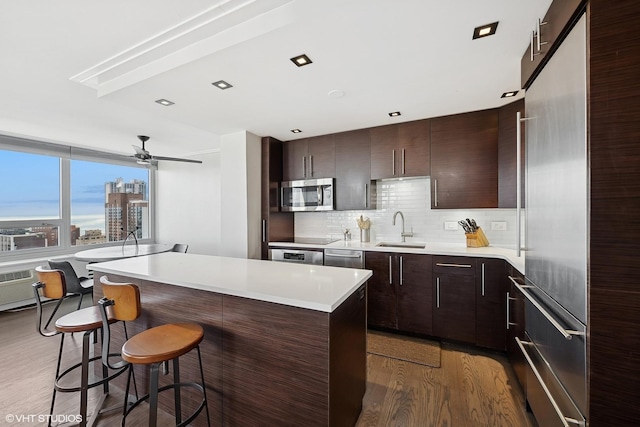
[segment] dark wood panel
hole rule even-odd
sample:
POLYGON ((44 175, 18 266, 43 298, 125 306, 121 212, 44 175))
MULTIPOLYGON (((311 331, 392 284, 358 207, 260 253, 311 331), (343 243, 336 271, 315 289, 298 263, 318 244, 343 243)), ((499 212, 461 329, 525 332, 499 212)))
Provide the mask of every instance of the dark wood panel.
MULTIPOLYGON (((516 156, 517 152, 516 135, 517 130, 516 117, 517 112, 520 112, 522 117, 525 117, 524 104, 524 98, 499 108, 498 160, 498 208, 515 208, 517 191, 516 187, 517 173, 517 161, 516 156)), ((521 177, 521 198, 522 206, 524 206, 525 195, 524 191, 525 187, 525 165, 524 161, 526 144, 525 137, 524 125, 520 124, 521 128, 521 157, 519 160, 522 168, 521 177)))
MULTIPOLYGON (((543 43, 539 52, 537 49, 537 40, 534 39, 534 53, 533 60, 531 60, 531 45, 528 46, 521 59, 521 80, 522 88, 528 88, 532 82, 564 38, 577 17, 579 11, 583 9, 587 0, 554 0, 550 6, 542 21, 546 23, 540 26, 541 40, 543 43)), ((532 21, 530 30, 535 32, 536 28, 535 21, 532 21)))
POLYGON ((640 417, 640 405, 628 403, 640 401, 640 389, 636 381, 640 376, 640 339, 638 326, 640 322, 640 294, 638 287, 640 280, 637 252, 640 239, 640 223, 637 216, 640 209, 640 109, 640 37, 637 31, 640 14, 638 3, 632 0, 615 1, 590 0, 588 17, 590 42, 589 69, 589 140, 591 175, 589 320, 589 382, 590 426, 635 425, 640 417))
POLYGON ((328 399, 329 381, 329 314, 276 304, 230 296, 223 296, 224 330, 223 343, 225 354, 223 369, 224 401, 224 426, 242 426, 257 425, 328 426, 329 403, 328 399))
MULTIPOLYGON (((127 322, 128 334, 132 336, 149 328, 178 321, 199 323, 205 330, 205 337, 200 346, 207 390, 208 404, 212 426, 222 426, 222 299, 219 294, 108 274, 109 279, 116 282, 134 283, 140 288, 142 309, 142 316, 134 322, 127 322)), ((199 381, 197 353, 193 351, 180 358, 181 381, 199 381)), ((148 390, 148 367, 136 366, 136 379, 139 391, 145 394, 148 390)), ((184 414, 192 413, 199 403, 197 394, 185 393, 182 400, 184 414)), ((161 393, 159 401, 161 408, 169 413, 174 414, 173 393, 161 393)), ((94 301, 99 300, 103 294, 98 280, 94 280, 94 301)), ((114 342, 124 343, 124 338, 120 328, 114 327, 114 342)), ((203 414, 191 423, 195 426, 206 426, 206 416, 203 414)), ((166 376, 160 375, 160 387, 173 381, 172 375, 166 376)), ((123 374, 114 384, 124 389, 126 378, 123 374)))
POLYGON ((498 110, 492 109, 431 119, 431 176, 432 208, 489 208, 498 206, 498 110))
POLYGON ((374 252, 368 251, 365 256, 365 268, 373 271, 373 275, 368 281, 368 302, 367 306, 368 318, 368 324, 371 326, 395 329, 397 327, 396 294, 394 283, 398 281, 397 274, 397 268, 395 269, 396 273, 393 273, 393 254, 382 252, 374 252), (390 277, 390 262, 392 271, 390 277))
POLYGON ((402 123, 398 124, 398 149, 397 158, 400 162, 397 168, 401 176, 426 176, 430 175, 430 154, 431 122, 429 119, 415 121, 402 123), (404 149, 404 170, 401 162, 404 149))
POLYGON ((507 278, 505 262, 500 259, 477 259, 476 284, 476 345, 502 351, 506 350, 506 298, 507 278))
POLYGON ((329 406, 330 410, 329 427, 350 427, 355 424, 361 412, 364 395, 366 391, 367 371, 366 331, 367 327, 366 312, 366 285, 363 286, 338 307, 330 316, 330 369, 329 406))
POLYGON ((310 138, 308 140, 308 177, 313 178, 335 178, 335 136, 331 134, 310 138))
POLYGON ((398 257, 398 271, 402 262, 402 283, 398 282, 397 287, 397 329, 402 331, 428 335, 432 335, 433 331, 432 324, 432 312, 433 308, 432 291, 432 259, 431 255, 401 254, 398 257))
POLYGON ((308 139, 299 139, 301 140, 288 141, 283 144, 283 181, 288 181, 301 179, 305 179, 305 168, 307 171, 309 167, 307 158, 308 150, 308 139))
POLYGON ((397 149, 399 133, 398 125, 390 125, 371 128, 369 130, 371 145, 371 180, 390 178, 397 176, 397 158, 398 154, 397 149))
POLYGON ((475 344, 476 340, 476 262, 474 258, 463 257, 433 256, 433 281, 434 291, 433 327, 434 335, 446 339, 475 344), (458 267, 450 265, 470 265, 470 267, 458 267), (450 264, 448 266, 437 264, 450 264))
POLYGON ((292 241, 294 233, 294 214, 291 212, 280 212, 280 183, 282 180, 282 164, 283 158, 282 147, 283 143, 275 138, 266 137, 261 140, 262 147, 261 174, 261 215, 262 219, 261 230, 261 255, 262 259, 268 259, 269 241, 292 241))
POLYGON ((373 192, 370 171, 370 140, 368 130, 358 130, 336 134, 335 139, 336 167, 336 188, 335 201, 337 210, 372 209, 373 192))

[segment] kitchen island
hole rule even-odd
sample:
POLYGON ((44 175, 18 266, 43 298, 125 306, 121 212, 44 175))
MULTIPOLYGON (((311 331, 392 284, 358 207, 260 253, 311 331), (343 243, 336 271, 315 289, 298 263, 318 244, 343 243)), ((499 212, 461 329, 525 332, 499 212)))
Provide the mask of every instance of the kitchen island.
MULTIPOLYGON (((205 328, 205 339, 201 345, 212 425, 238 426, 259 425, 345 426, 354 424, 358 418, 366 385, 366 281, 372 274, 368 270, 302 265, 171 252, 89 265, 95 273, 94 298, 101 298, 100 276, 107 275, 110 280, 134 283, 140 287, 143 311, 142 317, 126 326, 130 335, 163 323, 192 321, 200 323, 205 328)), ((181 361, 183 376, 197 372, 196 356, 187 355, 181 361)), ((183 404, 188 412, 195 404, 196 397, 185 396, 183 404)), ((161 396, 161 404, 173 413, 171 396, 161 396)), ((139 386, 146 383, 145 370, 135 371, 139 386)), ((204 417, 199 417, 193 425, 205 425, 204 417)))

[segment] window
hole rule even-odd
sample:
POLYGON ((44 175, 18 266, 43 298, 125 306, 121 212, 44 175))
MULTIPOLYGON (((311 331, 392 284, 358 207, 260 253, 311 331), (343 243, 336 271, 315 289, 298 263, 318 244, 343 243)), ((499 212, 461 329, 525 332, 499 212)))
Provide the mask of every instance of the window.
POLYGON ((148 170, 139 168, 86 161, 71 160, 71 230, 72 234, 71 245, 82 245, 121 241, 132 231, 138 239, 149 238, 149 211, 148 170))
POLYGON ((152 239, 151 182, 153 178, 154 168, 141 167, 131 158, 102 152, 34 141, 0 135, 0 167, 4 181, 0 188, 0 259, 69 252, 70 247, 84 245, 107 244, 111 242, 121 242, 132 232, 140 239, 152 239))

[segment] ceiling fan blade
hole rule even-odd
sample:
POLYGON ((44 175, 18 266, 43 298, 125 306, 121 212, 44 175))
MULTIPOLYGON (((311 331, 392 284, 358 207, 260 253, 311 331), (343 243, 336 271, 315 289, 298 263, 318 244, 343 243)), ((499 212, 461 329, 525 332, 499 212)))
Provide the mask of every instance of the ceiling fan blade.
POLYGON ((170 157, 156 156, 151 156, 151 159, 154 160, 176 161, 182 162, 195 163, 202 164, 203 162, 199 160, 195 160, 179 158, 170 157))
POLYGON ((147 151, 140 147, 133 145, 132 146, 136 152, 139 156, 145 157, 149 156, 149 153, 147 151))

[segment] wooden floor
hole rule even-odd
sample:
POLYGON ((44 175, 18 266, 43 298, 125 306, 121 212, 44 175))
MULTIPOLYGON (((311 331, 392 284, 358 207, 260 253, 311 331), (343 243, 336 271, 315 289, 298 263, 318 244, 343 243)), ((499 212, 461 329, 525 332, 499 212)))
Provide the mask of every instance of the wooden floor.
MULTIPOLYGON (((473 348, 443 343, 440 369, 368 354, 368 383, 358 427, 371 426, 508 426, 536 426, 532 416, 524 411, 523 396, 507 360, 501 354, 479 351, 473 348)), ((36 333, 34 308, 17 312, 0 312, 0 359, 3 365, 0 374, 0 425, 31 426, 47 425, 37 417, 48 414, 59 341, 59 337, 45 338, 36 333)), ((55 415, 73 415, 78 413, 79 399, 76 393, 59 393, 56 402, 55 415)), ((65 341, 65 356, 68 361, 79 361, 79 348, 82 343, 82 334, 74 334, 65 341)), ((120 415, 118 410, 98 416, 97 426, 119 426, 120 415)), ((147 425, 143 419, 146 411, 142 408, 127 419, 127 425, 136 426, 147 425)), ((121 403, 123 393, 112 388, 112 395, 108 398, 107 406, 121 403)), ((72 300, 60 310, 61 315, 73 309, 78 300, 72 300)), ((173 418, 166 414, 160 414, 162 425, 172 425, 173 418)), ((97 401, 100 388, 90 390, 90 403, 97 401)), ((45 308, 51 310, 52 304, 45 308)))

